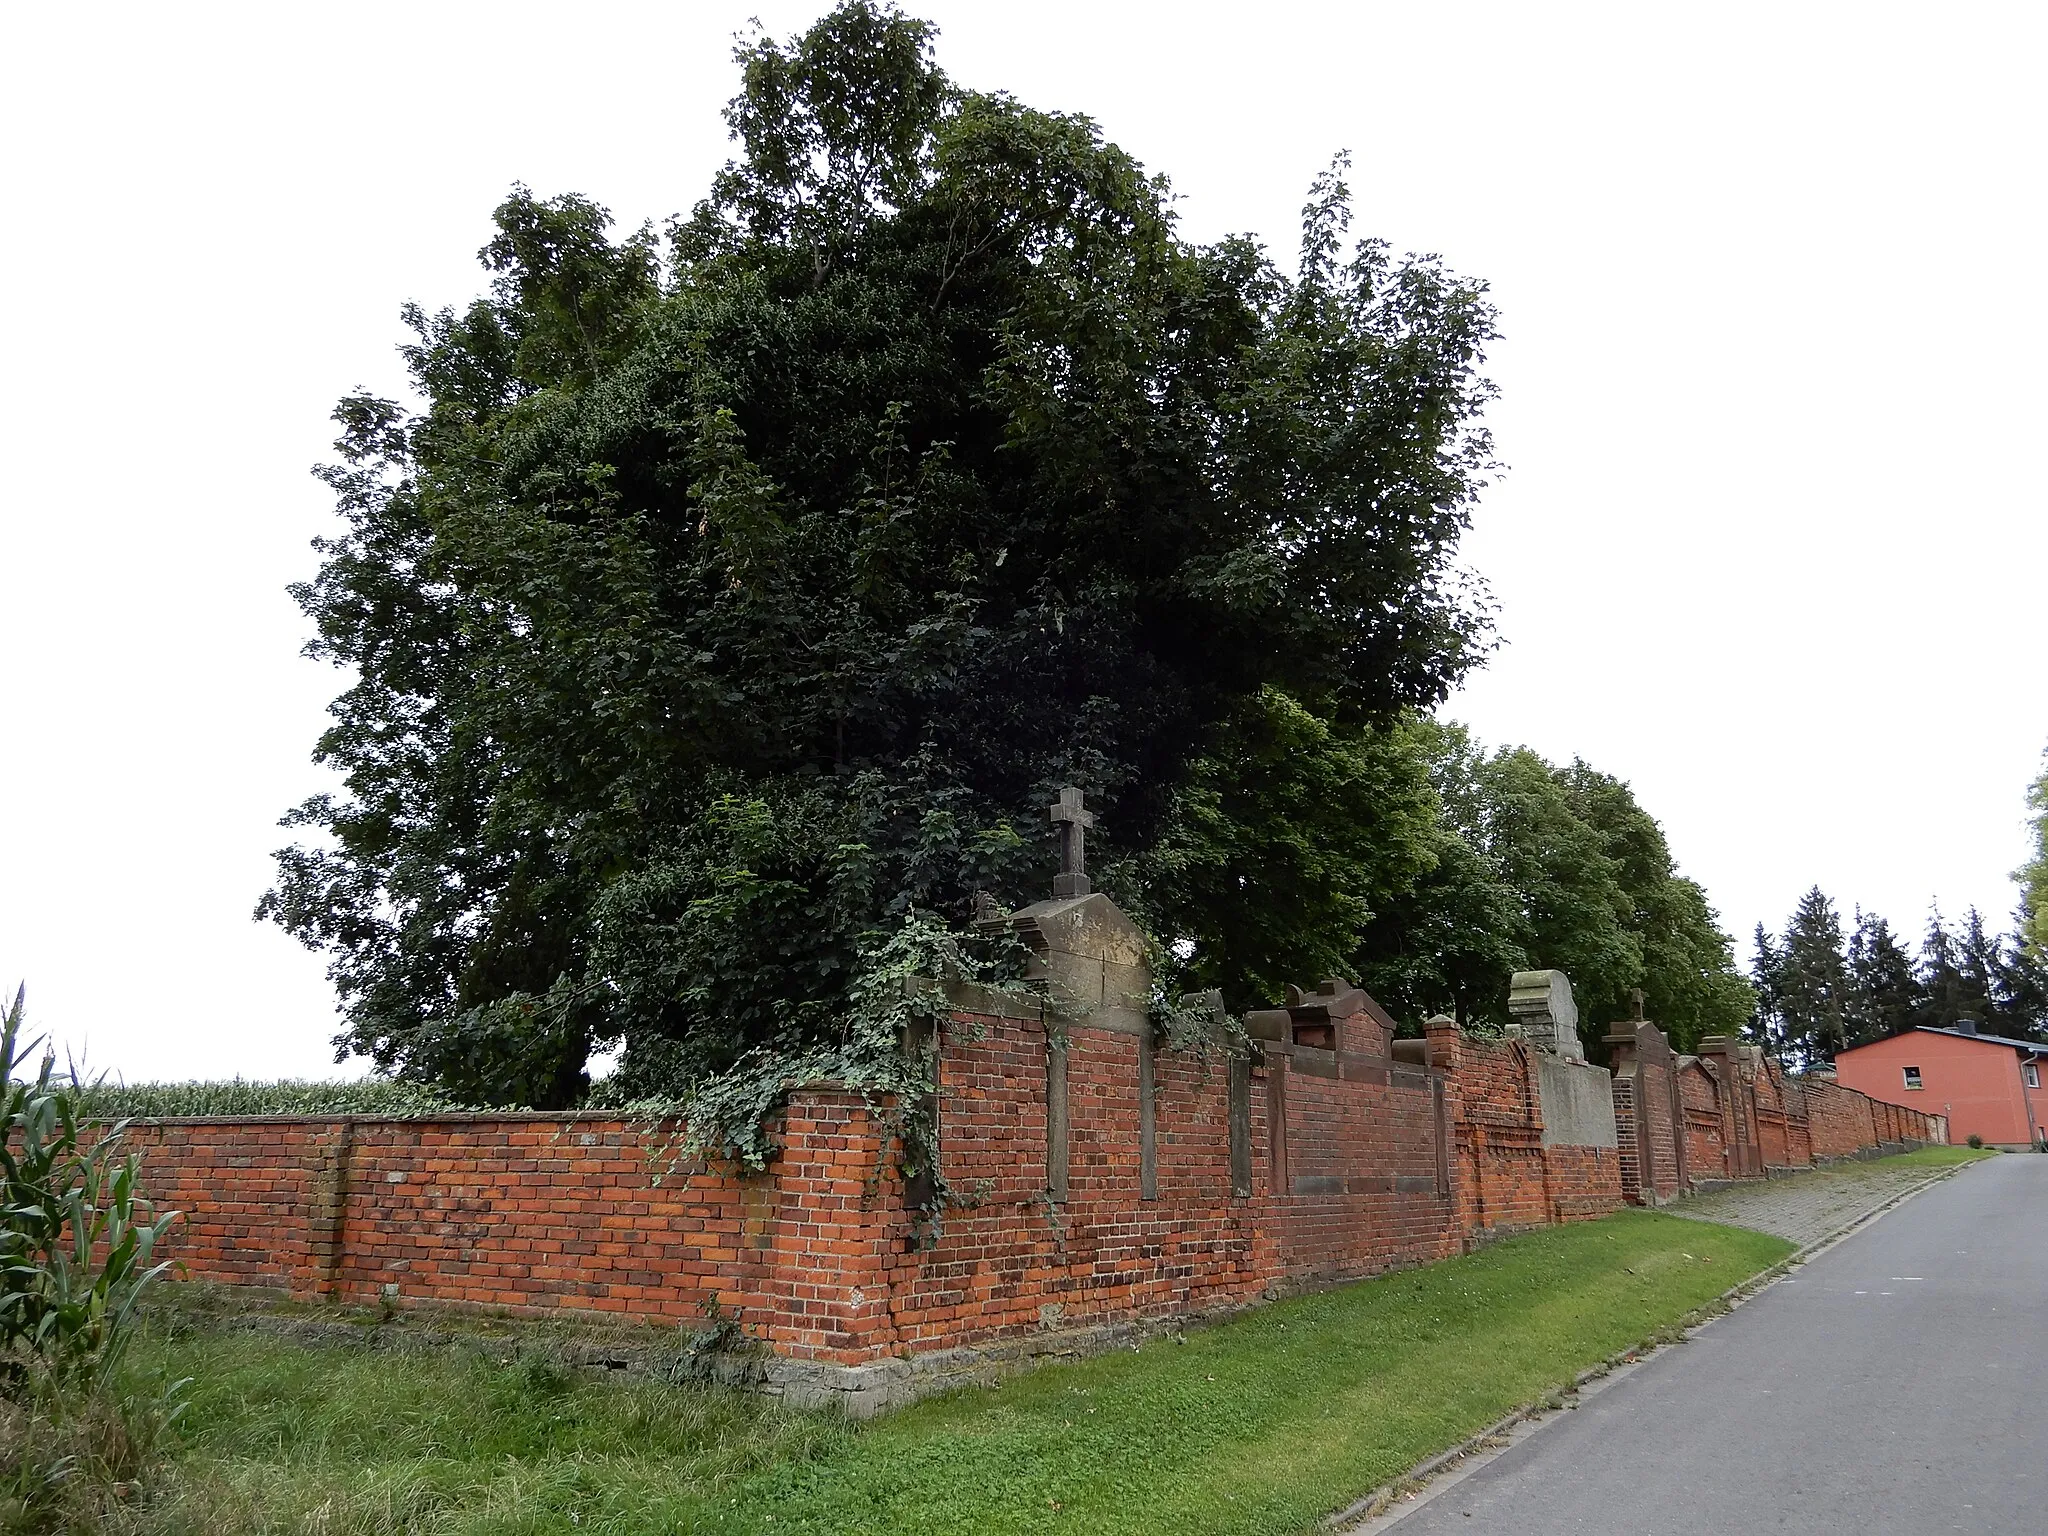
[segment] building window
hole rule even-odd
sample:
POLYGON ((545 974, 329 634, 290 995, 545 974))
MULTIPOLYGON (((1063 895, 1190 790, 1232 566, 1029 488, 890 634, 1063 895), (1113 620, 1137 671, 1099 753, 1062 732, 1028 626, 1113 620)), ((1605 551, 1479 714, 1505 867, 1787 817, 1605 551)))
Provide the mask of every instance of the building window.
POLYGON ((1911 1090, 1921 1090, 1923 1086, 1920 1066, 1904 1066, 1903 1071, 1905 1088, 1911 1090))
POLYGON ((2023 1069, 2026 1087, 2030 1089, 2038 1089, 2040 1085, 2039 1066, 2035 1063, 2026 1063, 2023 1069))

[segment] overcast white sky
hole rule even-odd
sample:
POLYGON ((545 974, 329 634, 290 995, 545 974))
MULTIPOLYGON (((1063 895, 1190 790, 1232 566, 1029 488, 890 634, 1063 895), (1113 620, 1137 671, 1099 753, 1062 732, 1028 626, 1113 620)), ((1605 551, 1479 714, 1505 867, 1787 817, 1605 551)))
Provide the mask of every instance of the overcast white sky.
MULTIPOLYGON (((1111 137, 1174 180, 1191 237, 1253 230, 1290 259, 1303 189, 1336 149, 1354 151, 1359 228, 1488 280, 1504 315, 1493 426, 1512 473, 1486 498, 1465 554, 1495 587, 1507 649, 1449 707, 1486 738, 1587 760, 1630 781, 1738 936, 1782 916, 1812 882, 1917 931, 1930 901, 2006 916, 2023 847, 2023 791, 2048 740, 2042 685, 2042 8, 2035 6, 1624 5, 928 3, 944 66, 961 82, 1096 116, 1111 137)), ((630 225, 689 207, 728 152, 718 108, 735 88, 729 40, 756 13, 779 36, 807 25, 824 3, 11 6, 0 19, 0 291, 8 297, 0 413, 0 980, 28 979, 33 1020, 127 1077, 332 1075, 333 1000, 319 959, 252 919, 284 809, 321 784, 307 757, 337 678, 297 654, 306 626, 286 596, 331 513, 307 468, 327 454, 332 401, 356 385, 398 393, 399 303, 459 304, 478 290, 489 212, 512 182, 596 196, 630 225)))

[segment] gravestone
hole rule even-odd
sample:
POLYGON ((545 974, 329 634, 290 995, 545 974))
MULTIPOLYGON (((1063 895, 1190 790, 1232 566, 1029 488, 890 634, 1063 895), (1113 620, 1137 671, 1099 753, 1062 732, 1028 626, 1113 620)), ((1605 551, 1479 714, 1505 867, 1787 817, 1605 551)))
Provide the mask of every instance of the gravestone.
POLYGON ((1540 1050, 1569 1061, 1584 1061, 1584 1049, 1578 1033, 1578 1013, 1568 977, 1560 969, 1515 972, 1511 979, 1508 1009, 1528 1043, 1540 1050))
POLYGON ((1286 989, 1287 1005, 1282 1009, 1255 1010, 1246 1015, 1246 1029, 1252 1038, 1332 1051, 1356 1050, 1358 1041, 1347 1038, 1347 1023, 1356 1019, 1361 1026, 1372 1022, 1369 1011, 1371 1004, 1367 994, 1347 980, 1332 977, 1310 992, 1292 985, 1286 989))
POLYGON ((1005 919, 1032 953, 1026 979, 1044 984, 1053 1012, 1076 1022, 1134 1033, 1148 1032, 1152 981, 1143 931, 1108 897, 1092 891, 1085 865, 1085 831, 1096 819, 1084 808, 1079 790, 1063 788, 1049 815, 1061 831, 1061 869, 1054 882, 1054 897, 1011 912, 1005 919))
POLYGON ((1533 1048, 1537 1091, 1543 1117, 1543 1144, 1613 1148, 1617 1143, 1610 1073, 1587 1062, 1578 1029, 1578 1013, 1569 979, 1564 972, 1555 969, 1514 973, 1507 1005, 1525 1041, 1533 1048))
POLYGON ((1025 979, 1044 987, 1046 1012, 1046 1187, 1050 1200, 1060 1204, 1069 1198, 1071 1107, 1065 1022, 1138 1036, 1138 1095, 1140 1104, 1141 1198, 1157 1197, 1155 1113, 1150 1007, 1152 982, 1144 933, 1108 896, 1093 892, 1085 868, 1085 831, 1096 822, 1077 790, 1068 786, 1049 809, 1051 820, 1059 827, 1061 862, 1052 897, 998 918, 980 917, 1011 927, 1030 952, 1025 979))
POLYGON ((1049 809, 1051 821, 1059 826, 1061 869, 1054 882, 1054 899, 1087 896, 1093 889, 1086 875, 1085 854, 1085 832, 1095 824, 1095 817, 1084 808, 1082 792, 1070 786, 1062 789, 1056 801, 1049 809))

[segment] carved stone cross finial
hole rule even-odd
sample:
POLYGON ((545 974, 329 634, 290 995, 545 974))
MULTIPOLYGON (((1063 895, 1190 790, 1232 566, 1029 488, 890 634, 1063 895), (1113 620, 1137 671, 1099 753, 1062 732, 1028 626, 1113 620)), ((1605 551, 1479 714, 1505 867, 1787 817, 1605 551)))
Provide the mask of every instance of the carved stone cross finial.
POLYGON ((1050 808, 1050 820, 1059 825, 1061 845, 1060 872, 1054 881, 1054 898, 1058 899, 1088 895, 1092 889, 1086 873, 1085 830, 1094 825, 1096 817, 1084 808, 1082 791, 1069 785, 1062 789, 1058 799, 1050 808))
POLYGON ((1631 1023, 1645 1020, 1645 995, 1643 989, 1635 988, 1630 990, 1631 1008, 1631 1023))

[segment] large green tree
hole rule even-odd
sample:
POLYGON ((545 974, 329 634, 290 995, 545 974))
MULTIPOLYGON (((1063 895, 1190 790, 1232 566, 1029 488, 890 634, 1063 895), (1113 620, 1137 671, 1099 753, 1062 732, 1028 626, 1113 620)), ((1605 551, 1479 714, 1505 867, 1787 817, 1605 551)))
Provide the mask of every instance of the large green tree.
POLYGON ((1526 747, 1484 751, 1461 727, 1411 726, 1410 737, 1424 753, 1442 811, 1429 850, 1432 864, 1408 891, 1391 894, 1362 933, 1355 967, 1382 1002, 1414 1016, 1440 1011, 1474 1022, 1504 1022, 1509 977, 1516 968, 1560 968, 1572 978, 1587 1045, 1598 1055, 1607 1025, 1627 1015, 1634 989, 1644 990, 1646 1006, 1684 1048, 1704 1034, 1739 1031, 1752 1008, 1751 990, 1735 968, 1729 939, 1697 884, 1678 874, 1663 831, 1624 783, 1577 761, 1560 770, 1526 747))
POLYGON ((2015 875, 2022 887, 2019 933, 2024 942, 2030 946, 2037 960, 2048 960, 2048 768, 2029 787, 2027 794, 2031 846, 2029 859, 2015 875))
POLYGON ((367 397, 341 403, 341 462, 327 472, 344 522, 300 597, 322 655, 350 676, 317 751, 346 787, 302 805, 264 912, 331 957, 351 1051, 482 1101, 570 1102, 593 1044, 625 1040, 624 1078, 652 1091, 703 1079, 753 1051, 830 1038, 873 938, 916 910, 963 923, 977 890, 1023 901, 1046 886, 1045 802, 1066 782, 1090 794, 1106 882, 1182 946, 1195 970, 1241 998, 1350 949, 1362 920, 1429 862, 1422 776, 1391 745, 1405 712, 1434 706, 1488 644, 1484 599, 1454 567, 1454 549, 1490 464, 1480 367, 1494 318, 1479 286, 1350 236, 1341 164, 1313 187, 1292 274, 1242 238, 1198 246, 1175 231, 1169 189, 1081 119, 953 85, 932 62, 930 28, 883 6, 851 0, 795 40, 746 43, 727 121, 741 149, 688 218, 618 239, 593 203, 514 191, 483 254, 492 289, 463 311, 408 312, 418 410, 367 397), (1232 860, 1279 891, 1271 920, 1246 918, 1232 860))
POLYGON ((1574 811, 1598 832, 1628 905, 1623 924, 1639 943, 1643 955, 1640 978, 1590 994, 1592 1018, 1601 1025, 1621 1016, 1625 989, 1642 986, 1647 1010, 1685 1050, 1707 1035, 1738 1033, 1754 1006, 1753 994, 1735 965, 1731 941, 1699 883, 1679 874, 1662 827, 1636 801, 1629 786, 1576 760, 1560 776, 1574 811))
POLYGON ((1105 869, 1104 876, 1173 947, 1163 956, 1178 988, 1220 988, 1233 1011, 1278 1000, 1286 985, 1351 974, 1360 934, 1381 912, 1393 908, 1441 858, 1440 808, 1429 778, 1426 749, 1433 728, 1410 718, 1388 728, 1347 729, 1324 720, 1270 689, 1214 735, 1210 750, 1195 759, 1154 844, 1135 860, 1105 869))

